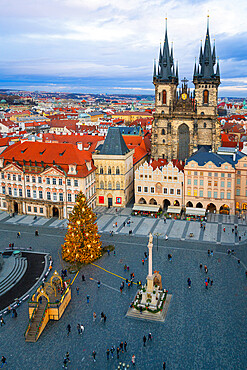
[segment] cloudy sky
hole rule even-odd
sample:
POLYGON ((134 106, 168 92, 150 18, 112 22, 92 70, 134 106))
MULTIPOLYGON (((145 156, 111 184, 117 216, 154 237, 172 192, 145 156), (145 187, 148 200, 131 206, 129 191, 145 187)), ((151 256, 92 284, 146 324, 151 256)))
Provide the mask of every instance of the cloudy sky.
POLYGON ((247 0, 241 0, 130 0, 1 0, 0 23, 0 88, 15 88, 31 90, 86 92, 129 93, 153 94, 152 76, 153 68, 153 59, 157 58, 160 42, 164 40, 165 17, 168 16, 168 32, 169 42, 174 44, 174 57, 179 63, 180 78, 185 76, 191 81, 193 72, 194 60, 198 56, 201 39, 205 40, 207 16, 209 12, 211 40, 215 39, 217 55, 220 59, 221 81, 220 96, 247 96, 247 0))

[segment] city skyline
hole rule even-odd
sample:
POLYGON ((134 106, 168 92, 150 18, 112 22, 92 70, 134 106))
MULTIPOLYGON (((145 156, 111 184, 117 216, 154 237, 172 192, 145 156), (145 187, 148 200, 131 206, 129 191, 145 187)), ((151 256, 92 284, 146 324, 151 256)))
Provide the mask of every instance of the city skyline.
POLYGON ((178 60, 180 81, 185 75, 191 82, 195 58, 199 56, 200 41, 205 39, 206 32, 207 14, 210 13, 210 25, 211 45, 216 39, 216 52, 220 59, 221 83, 219 95, 224 96, 247 97, 247 85, 246 62, 247 50, 246 44, 247 28, 245 22, 247 7, 244 1, 239 0, 233 4, 229 1, 182 1, 134 1, 104 1, 92 0, 90 4, 76 0, 64 0, 59 2, 59 8, 57 0, 32 2, 27 0, 21 4, 15 0, 10 0, 2 6, 0 18, 0 35, 2 50, 0 57, 0 88, 74 92, 103 93, 154 94, 154 89, 152 84, 153 60, 158 57, 159 43, 164 41, 165 25, 165 17, 168 16, 168 35, 170 46, 173 41, 174 51, 174 61, 178 60))

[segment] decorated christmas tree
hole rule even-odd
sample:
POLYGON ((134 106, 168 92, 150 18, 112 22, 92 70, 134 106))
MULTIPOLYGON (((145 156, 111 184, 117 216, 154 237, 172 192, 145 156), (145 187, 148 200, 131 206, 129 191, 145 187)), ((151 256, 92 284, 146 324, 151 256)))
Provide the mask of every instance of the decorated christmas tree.
POLYGON ((86 198, 81 191, 76 198, 76 203, 71 214, 69 216, 68 230, 65 236, 65 242, 62 246, 62 258, 66 261, 72 264, 80 264, 82 263, 87 264, 92 262, 100 257, 102 253, 101 250, 101 244, 100 237, 98 233, 98 228, 96 222, 96 216, 91 209, 87 204, 86 198))

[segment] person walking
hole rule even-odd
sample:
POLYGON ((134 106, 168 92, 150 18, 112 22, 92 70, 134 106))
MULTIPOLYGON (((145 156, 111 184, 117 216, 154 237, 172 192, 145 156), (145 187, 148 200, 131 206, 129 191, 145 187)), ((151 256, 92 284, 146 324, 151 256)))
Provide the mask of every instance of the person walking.
POLYGON ((122 341, 119 346, 121 351, 122 351, 123 354, 124 352, 123 348, 124 346, 123 342, 122 341))
POLYGON ((98 282, 97 285, 98 283, 98 287, 99 289, 101 284, 99 280, 98 282))
POLYGON ((7 367, 7 362, 5 356, 2 355, 1 360, 1 369, 5 364, 7 367))
POLYGON ((107 360, 109 360, 110 350, 108 348, 106 352, 107 358, 107 360))
POLYGON ((106 321, 106 317, 107 318, 105 314, 104 315, 103 319, 105 324, 106 321))
POLYGON ((149 340, 152 341, 152 336, 151 331, 148 335, 148 342, 149 340))
POLYGON ((4 324, 5 326, 5 322, 2 316, 1 316, 0 320, 1 328, 4 324))
POLYGON ((76 287, 77 297, 79 294, 79 287, 78 286, 76 287))
POLYGON ((189 278, 187 279, 188 287, 189 288, 191 288, 191 279, 189 278))
POLYGON ((90 296, 88 294, 87 296, 87 303, 89 303, 89 300, 90 296))
POLYGON ((67 350, 65 357, 70 364, 70 356, 68 351, 67 350))
POLYGON ((79 323, 77 325, 78 334, 80 335, 81 333, 81 327, 79 323))
POLYGON ((120 286, 120 292, 122 295, 122 293, 123 288, 121 284, 120 286))
POLYGON ((101 321, 100 319, 101 323, 104 319, 104 312, 101 312, 101 321))
POLYGON ((114 355, 115 348, 112 346, 110 350, 112 358, 113 358, 113 353, 114 355))
POLYGON ((66 357, 64 357, 63 362, 63 366, 62 367, 66 369, 68 368, 67 365, 68 361, 67 361, 66 357))
POLYGON ((213 280, 211 280, 210 284, 212 287, 213 284, 213 280))
POLYGON ((95 349, 92 353, 93 361, 96 362, 96 352, 95 349))
POLYGON ((125 263, 124 267, 124 271, 128 270, 127 269, 127 265, 125 263))
POLYGON ((200 267, 201 270, 202 268, 202 264, 201 262, 199 267, 200 267))
POLYGON ((134 354, 132 356, 132 363, 134 367, 135 365, 136 358, 134 354))
POLYGON ((97 313, 93 312, 93 322, 97 321, 96 320, 96 314, 97 313))
POLYGON ((163 370, 167 369, 166 368, 166 362, 163 362, 163 370))
POLYGON ((82 281, 85 281, 85 277, 82 273, 82 281))
POLYGON ((208 281, 209 280, 205 279, 205 288, 208 289, 208 281))
POLYGON ((146 339, 147 341, 145 334, 143 337, 143 345, 145 348, 146 344, 146 339))
POLYGON ((80 334, 82 335, 85 329, 85 328, 81 323, 80 327, 81 331, 80 329, 80 334))
POLYGON ((124 345, 124 349, 126 353, 127 351, 127 342, 125 340, 124 345))
POLYGON ((71 331, 71 326, 69 323, 67 326, 67 335, 68 337, 71 331))
POLYGON ((144 265, 144 259, 142 259, 142 265, 144 265))
POLYGON ((116 350, 117 352, 117 359, 119 359, 119 354, 120 350, 118 346, 116 350))

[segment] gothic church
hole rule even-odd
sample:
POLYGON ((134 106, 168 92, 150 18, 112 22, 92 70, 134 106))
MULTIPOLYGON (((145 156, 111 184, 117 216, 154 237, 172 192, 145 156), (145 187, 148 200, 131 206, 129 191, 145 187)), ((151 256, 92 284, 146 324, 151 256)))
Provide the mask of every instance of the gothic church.
POLYGON ((184 160, 191 156, 201 145, 207 145, 214 153, 220 145, 220 124, 217 119, 217 109, 218 87, 220 83, 219 61, 215 69, 216 60, 215 45, 211 48, 208 22, 204 50, 201 45, 198 67, 195 61, 193 80, 194 90, 192 94, 187 84, 188 80, 182 79, 182 88, 176 89, 179 83, 178 70, 178 64, 175 68, 173 57, 173 49, 169 47, 167 32, 167 24, 166 27, 164 44, 160 51, 158 65, 154 64, 153 82, 155 87, 155 111, 152 132, 152 139, 151 156, 156 160, 160 158, 164 158, 170 161, 174 159, 184 160))

